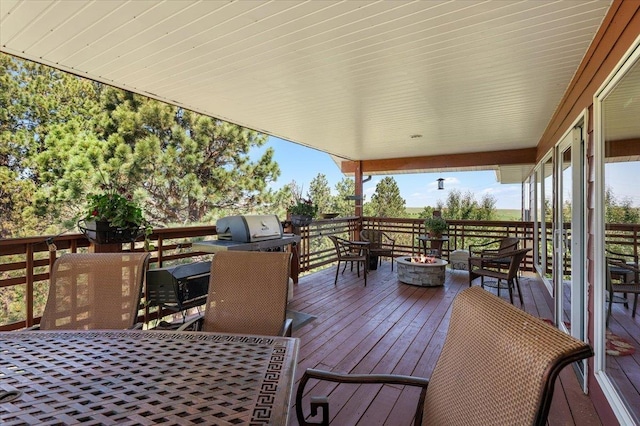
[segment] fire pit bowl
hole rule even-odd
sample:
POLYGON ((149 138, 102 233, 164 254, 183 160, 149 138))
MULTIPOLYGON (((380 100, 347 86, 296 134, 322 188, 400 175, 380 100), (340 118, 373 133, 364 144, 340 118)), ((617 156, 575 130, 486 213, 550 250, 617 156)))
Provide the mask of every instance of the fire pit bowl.
POLYGON ((448 262, 438 258, 430 258, 424 263, 415 258, 407 257, 402 258, 397 258, 397 268, 398 280, 406 284, 429 287, 436 286, 440 286, 444 285, 446 268, 448 262))

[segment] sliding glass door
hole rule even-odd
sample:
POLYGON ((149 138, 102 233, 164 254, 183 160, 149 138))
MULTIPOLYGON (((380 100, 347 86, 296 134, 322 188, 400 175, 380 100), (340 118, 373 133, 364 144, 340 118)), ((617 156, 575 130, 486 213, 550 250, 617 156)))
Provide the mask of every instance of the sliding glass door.
POLYGON ((603 391, 621 424, 640 424, 640 363, 637 351, 640 346, 640 307, 634 312, 635 293, 623 291, 625 285, 631 285, 629 290, 638 291, 632 284, 640 280, 635 272, 629 272, 628 267, 638 268, 640 249, 640 188, 638 181, 640 168, 640 37, 627 57, 596 96, 594 111, 596 142, 594 150, 595 177, 596 189, 595 193, 594 260, 595 360, 596 376, 603 391), (608 265, 607 257, 613 262, 608 265))
MULTIPOLYGON (((553 279, 556 296, 556 321, 561 328, 580 340, 585 340, 586 332, 586 295, 584 273, 585 251, 584 246, 585 230, 584 226, 585 210, 584 146, 581 122, 568 132, 555 150, 556 177, 556 185, 554 205, 553 246, 553 279)), ((580 363, 579 367, 582 377, 587 363, 580 363)))

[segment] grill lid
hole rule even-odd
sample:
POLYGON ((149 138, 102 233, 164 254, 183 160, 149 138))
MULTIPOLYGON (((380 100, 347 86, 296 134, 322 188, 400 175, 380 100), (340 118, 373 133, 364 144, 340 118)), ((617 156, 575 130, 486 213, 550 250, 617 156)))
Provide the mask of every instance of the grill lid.
POLYGON ((217 235, 219 240, 227 240, 241 242, 255 242, 274 239, 278 239, 283 237, 283 231, 282 226, 276 215, 238 215, 236 216, 230 216, 218 219, 216 225, 217 235))

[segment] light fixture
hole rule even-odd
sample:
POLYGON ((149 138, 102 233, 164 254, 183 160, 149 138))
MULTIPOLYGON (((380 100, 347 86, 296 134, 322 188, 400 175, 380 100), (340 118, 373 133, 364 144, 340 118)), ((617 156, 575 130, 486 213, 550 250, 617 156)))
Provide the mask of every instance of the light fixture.
POLYGON ((443 190, 444 188, 444 178, 439 178, 438 180, 437 178, 438 184, 438 190, 443 190))

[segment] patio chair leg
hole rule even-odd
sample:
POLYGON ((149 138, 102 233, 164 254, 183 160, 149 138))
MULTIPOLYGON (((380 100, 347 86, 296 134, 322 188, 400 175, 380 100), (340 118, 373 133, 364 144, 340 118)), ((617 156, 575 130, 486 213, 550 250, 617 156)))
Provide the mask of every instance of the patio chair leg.
POLYGON ((340 261, 338 261, 334 283, 334 286, 337 286, 337 282, 338 276, 340 269, 340 261))
POLYGON ((511 304, 513 304, 513 284, 511 281, 507 280, 507 284, 510 300, 511 304))
POLYGON ((523 298, 519 281, 516 277, 515 283, 517 288, 517 289, 521 305, 522 306, 524 305, 523 298))
POLYGON ((632 314, 632 318, 635 318, 636 313, 636 309, 638 301, 638 293, 636 293, 634 298, 634 302, 632 314))
POLYGON ((366 288, 367 282, 367 266, 369 266, 365 263, 367 262, 363 262, 364 276, 364 285, 366 288))

